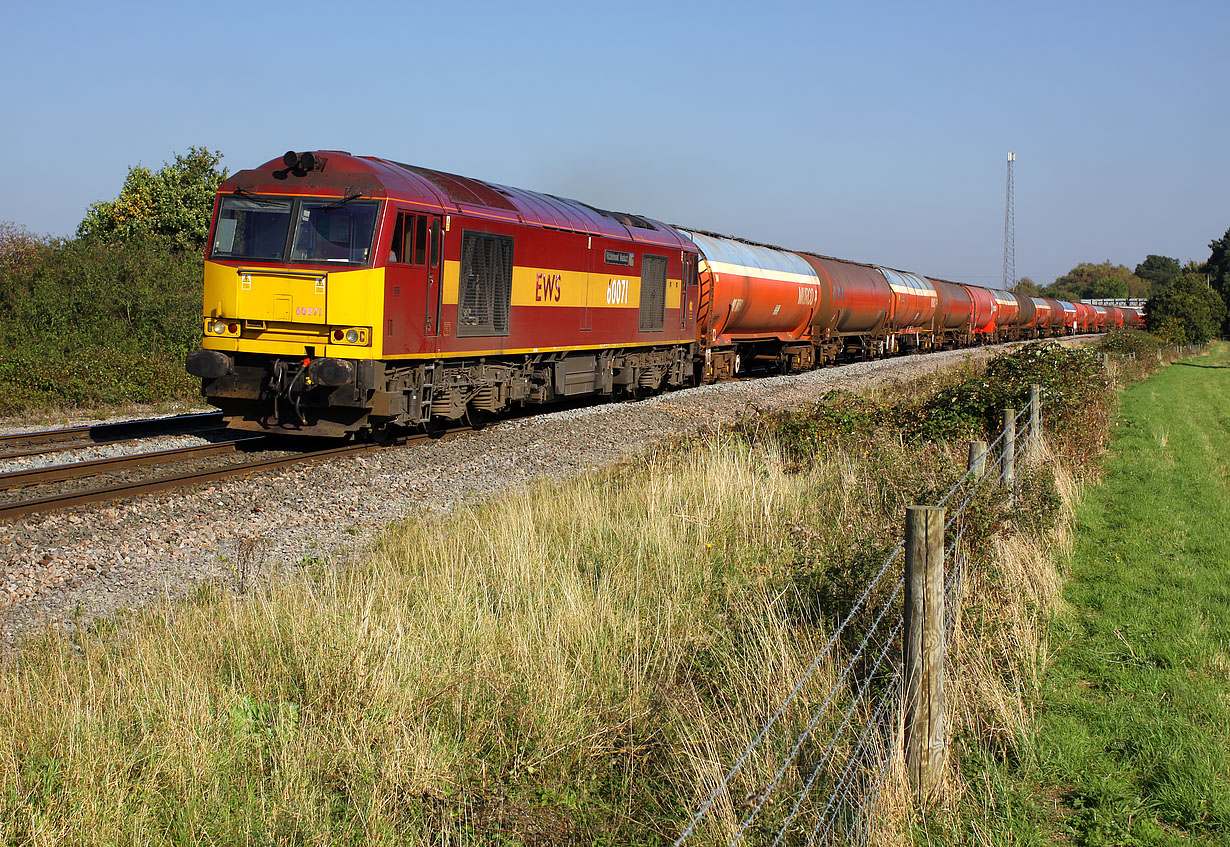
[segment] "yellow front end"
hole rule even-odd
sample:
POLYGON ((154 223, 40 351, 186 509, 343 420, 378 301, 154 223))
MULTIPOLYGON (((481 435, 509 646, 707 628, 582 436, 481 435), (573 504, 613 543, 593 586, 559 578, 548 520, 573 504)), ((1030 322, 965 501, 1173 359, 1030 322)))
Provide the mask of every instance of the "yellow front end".
POLYGON ((230 353, 247 353, 292 357, 363 359, 382 358, 381 337, 372 330, 383 325, 384 269, 334 270, 317 266, 275 268, 206 262, 204 277, 202 348, 230 353))

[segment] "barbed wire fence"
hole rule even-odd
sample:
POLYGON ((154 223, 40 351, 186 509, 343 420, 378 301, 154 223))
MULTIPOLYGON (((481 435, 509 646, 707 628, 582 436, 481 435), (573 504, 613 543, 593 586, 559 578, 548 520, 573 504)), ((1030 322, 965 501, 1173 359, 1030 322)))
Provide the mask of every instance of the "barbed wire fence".
POLYGON ((920 633, 917 590, 911 592, 911 571, 917 573, 919 541, 909 533, 893 549, 789 693, 716 784, 673 843, 675 847, 691 844, 807 845, 869 844, 874 830, 876 810, 890 774, 904 762, 916 792, 920 778, 928 785, 937 784, 946 756, 942 693, 938 702, 916 693, 920 654, 940 656, 939 680, 942 687, 942 659, 960 618, 960 602, 969 558, 966 517, 981 493, 991 491, 1002 500, 1015 497, 1017 462, 1032 456, 1040 442, 1041 391, 1033 385, 1030 403, 1019 410, 1005 408, 1003 428, 992 443, 971 442, 967 472, 931 507, 910 507, 939 514, 932 534, 940 543, 928 556, 941 599, 920 633), (938 731, 942 743, 937 748, 934 738, 917 739, 918 705, 925 698, 931 708, 931 733, 938 731), (918 764, 905 748, 911 744, 927 748, 929 763, 918 764), (835 676, 827 690, 814 690, 826 672, 835 676), (757 782, 751 772, 768 774, 757 782))

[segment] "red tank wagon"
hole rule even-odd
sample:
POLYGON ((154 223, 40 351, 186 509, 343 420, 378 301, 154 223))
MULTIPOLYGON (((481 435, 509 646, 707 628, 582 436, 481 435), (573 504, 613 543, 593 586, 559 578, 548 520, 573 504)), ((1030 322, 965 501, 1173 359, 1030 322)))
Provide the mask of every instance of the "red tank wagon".
POLYGON ((936 291, 938 299, 932 329, 934 345, 938 347, 955 347, 966 346, 974 342, 975 300, 968 287, 942 280, 928 279, 936 291))
POLYGON ((802 258, 813 268, 821 282, 821 297, 813 327, 813 338, 822 352, 822 362, 831 361, 845 349, 855 348, 868 358, 885 353, 889 335, 888 322, 893 306, 892 291, 885 276, 872 266, 802 253, 802 258))
POLYGON ((699 276, 702 293, 697 329, 706 349, 703 375, 706 380, 729 378, 755 361, 787 372, 809 369, 816 363, 811 338, 812 320, 820 301, 820 280, 810 265, 794 253, 718 236, 680 230, 700 251, 699 276))

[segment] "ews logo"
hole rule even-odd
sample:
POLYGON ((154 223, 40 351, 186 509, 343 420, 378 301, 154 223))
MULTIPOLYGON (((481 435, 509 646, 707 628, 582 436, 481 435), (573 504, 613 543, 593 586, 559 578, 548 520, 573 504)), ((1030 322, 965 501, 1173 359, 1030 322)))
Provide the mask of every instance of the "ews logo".
POLYGON ((536 302, 560 302, 562 290, 562 276, 558 274, 551 274, 539 272, 536 278, 536 302))

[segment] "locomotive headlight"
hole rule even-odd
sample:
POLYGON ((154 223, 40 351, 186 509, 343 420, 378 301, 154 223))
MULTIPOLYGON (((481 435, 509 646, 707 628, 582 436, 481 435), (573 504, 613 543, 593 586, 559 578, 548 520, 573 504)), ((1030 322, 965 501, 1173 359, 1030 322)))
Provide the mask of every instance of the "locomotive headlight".
POLYGON ((369 328, 339 328, 334 328, 331 334, 333 342, 337 344, 358 345, 367 345, 369 342, 369 328))
POLYGON ((223 335, 227 333, 227 325, 225 322, 218 320, 219 321, 214 321, 210 324, 209 329, 212 334, 223 335))

